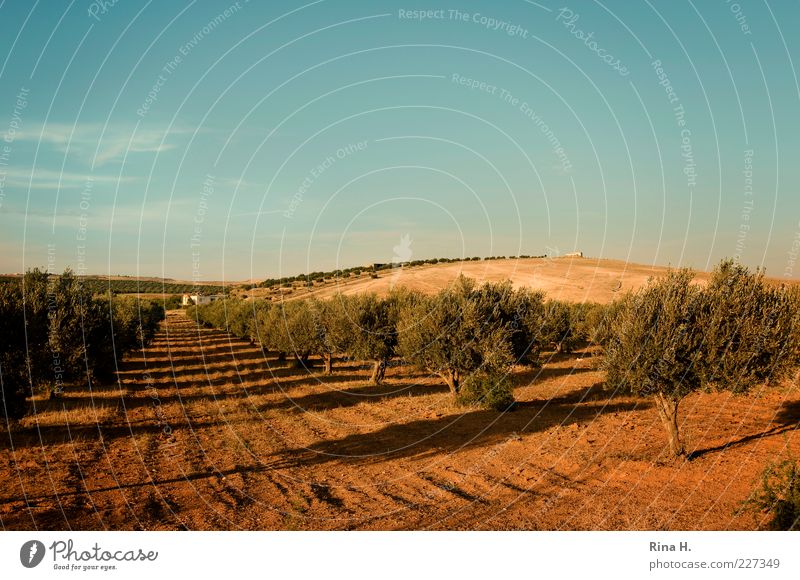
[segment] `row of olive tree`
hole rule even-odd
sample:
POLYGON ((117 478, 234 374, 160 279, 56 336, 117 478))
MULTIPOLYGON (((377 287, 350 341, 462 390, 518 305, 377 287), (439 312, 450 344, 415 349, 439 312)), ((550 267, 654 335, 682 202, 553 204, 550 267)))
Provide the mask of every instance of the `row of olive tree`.
POLYGON ((187 309, 188 316, 207 326, 225 329, 235 335, 258 343, 267 350, 277 352, 281 360, 291 355, 296 366, 308 368, 312 355, 323 360, 324 372, 331 373, 336 357, 373 361, 371 383, 380 384, 390 360, 399 357, 442 378, 453 394, 463 400, 495 408, 506 408, 513 400, 507 375, 512 364, 538 364, 543 350, 570 351, 590 335, 586 328, 588 314, 596 305, 573 305, 545 298, 544 293, 526 288, 514 289, 510 282, 477 284, 474 280, 461 276, 449 287, 431 297, 402 288, 391 292, 384 299, 370 293, 352 296, 339 295, 329 300, 308 299, 274 303, 262 301, 223 300, 187 309))
POLYGON ((53 397, 58 396, 66 383, 91 380, 107 381, 113 379, 117 364, 124 353, 144 345, 153 337, 164 314, 164 308, 156 302, 127 297, 95 296, 69 269, 59 276, 35 269, 27 272, 18 283, 0 283, 0 378, 3 400, 3 415, 8 419, 18 419, 27 411, 27 399, 38 391, 46 391, 53 397))
POLYGON ((712 389, 743 393, 768 380, 780 380, 800 363, 800 294, 797 287, 775 286, 767 282, 762 271, 751 272, 746 267, 726 260, 717 267, 706 285, 695 284, 693 272, 687 270, 673 271, 661 279, 653 280, 611 312, 604 364, 608 386, 653 398, 668 436, 671 451, 678 457, 686 453, 679 435, 678 405, 685 396, 698 390, 712 389))
POLYGON ((202 324, 227 330, 237 336, 257 342, 268 350, 278 352, 281 359, 291 354, 297 367, 309 367, 312 355, 322 358, 325 373, 331 373, 336 357, 373 361, 371 381, 376 384, 382 381, 389 361, 398 356, 442 378, 454 395, 462 399, 496 408, 505 407, 513 400, 507 374, 512 364, 538 364, 542 350, 570 351, 585 337, 585 317, 590 307, 545 300, 544 293, 524 288, 514 289, 510 282, 478 284, 462 276, 449 287, 430 297, 405 289, 395 289, 384 299, 372 294, 349 296, 339 295, 329 300, 308 299, 275 303, 230 299, 188 309, 187 314, 202 324))
POLYGON ((192 315, 212 326, 222 327, 285 355, 291 353, 298 365, 308 366, 312 354, 323 358, 325 371, 330 373, 336 356, 374 361, 372 382, 382 381, 388 360, 398 356, 441 377, 456 397, 503 409, 512 399, 507 374, 512 363, 537 364, 544 349, 567 353, 585 341, 603 348, 608 388, 653 397, 667 432, 671 450, 678 456, 685 452, 679 437, 678 406, 681 399, 694 390, 713 388, 742 392, 770 378, 777 380, 797 365, 800 340, 800 301, 797 290, 767 284, 762 271, 754 273, 730 261, 718 265, 706 286, 695 284, 689 271, 673 272, 607 305, 566 303, 545 299, 543 293, 524 288, 514 289, 510 282, 478 284, 464 277, 432 297, 400 289, 382 299, 373 295, 339 296, 327 301, 312 300, 277 303, 226 301, 199 308, 192 315))

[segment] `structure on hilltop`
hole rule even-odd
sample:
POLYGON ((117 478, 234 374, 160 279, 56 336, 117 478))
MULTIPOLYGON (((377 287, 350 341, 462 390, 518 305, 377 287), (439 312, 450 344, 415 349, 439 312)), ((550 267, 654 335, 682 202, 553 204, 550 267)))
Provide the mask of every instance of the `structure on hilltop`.
POLYGON ((182 301, 182 306, 198 305, 198 306, 212 303, 213 302, 224 297, 223 295, 207 295, 198 293, 196 294, 183 294, 182 301))

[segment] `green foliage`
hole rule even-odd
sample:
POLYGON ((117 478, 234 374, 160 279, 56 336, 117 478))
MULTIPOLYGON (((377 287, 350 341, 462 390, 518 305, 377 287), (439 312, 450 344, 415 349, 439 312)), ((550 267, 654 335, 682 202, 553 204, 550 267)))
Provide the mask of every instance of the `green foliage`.
POLYGON ((107 334, 101 331, 110 330, 110 315, 108 309, 93 301, 91 292, 81 284, 80 280, 69 271, 65 271, 61 276, 53 277, 48 292, 49 324, 49 343, 52 351, 59 353, 65 372, 65 377, 71 381, 85 375, 87 364, 88 349, 96 349, 98 356, 103 356, 109 354, 103 351, 111 347, 104 340, 107 334))
POLYGON ((763 271, 752 273, 745 267, 730 261, 724 261, 715 270, 703 294, 703 307, 699 323, 704 339, 701 378, 705 386, 714 386, 735 392, 744 392, 766 380, 781 380, 798 364, 797 348, 800 343, 800 311, 797 290, 767 285, 763 271))
POLYGON ((163 302, 164 310, 173 310, 178 309, 182 307, 182 295, 173 294, 165 297, 163 302))
POLYGON ((795 459, 790 456, 784 460, 772 463, 766 467, 762 475, 760 486, 745 503, 744 506, 770 516, 767 529, 777 531, 800 531, 800 467, 795 459))
POLYGON ((573 304, 557 300, 548 300, 544 305, 539 336, 542 343, 550 346, 558 352, 571 352, 578 347, 583 338, 581 334, 581 330, 587 307, 582 304, 573 304))
POLYGON ((453 394, 458 394, 463 379, 478 371, 492 372, 499 369, 504 370, 511 364, 513 357, 510 342, 511 330, 502 322, 498 313, 498 307, 483 299, 473 280, 460 276, 452 285, 432 298, 422 298, 403 309, 398 323, 399 335, 398 350, 403 357, 440 376, 448 385, 453 394))
POLYGON ((227 325, 227 329, 235 336, 242 339, 249 339, 251 335, 251 331, 254 324, 255 309, 254 308, 255 302, 250 302, 238 299, 228 299, 218 301, 223 311, 223 315, 227 325))
POLYGON ((165 317, 164 307, 159 300, 140 299, 134 296, 96 298, 85 304, 83 323, 83 348, 76 346, 83 351, 82 355, 92 376, 102 381, 112 380, 117 368, 125 353, 145 347, 155 335, 160 323, 165 317))
POLYGON ((628 302, 631 298, 631 294, 627 294, 614 301, 606 305, 596 304, 587 305, 587 309, 579 333, 581 337, 595 345, 606 347, 610 343, 614 336, 614 326, 618 317, 628 308, 628 302))
POLYGON ((742 393, 767 379, 778 379, 786 375, 798 362, 798 343, 800 328, 797 291, 767 286, 761 272, 752 273, 746 268, 727 261, 716 268, 705 289, 692 283, 693 275, 689 270, 673 271, 660 280, 652 281, 629 299, 613 323, 613 336, 608 344, 604 362, 609 386, 628 390, 641 395, 654 395, 661 418, 669 434, 671 448, 676 455, 684 453, 678 437, 677 411, 680 400, 694 390, 713 388, 742 393))
POLYGON ((381 383, 384 377, 386 365, 397 353, 398 335, 397 325, 401 309, 418 300, 418 295, 407 291, 393 291, 387 298, 382 299, 373 294, 367 294, 351 299, 349 314, 354 324, 352 340, 349 349, 351 356, 358 359, 375 361, 371 381, 376 384, 381 383))
POLYGON ((478 311, 482 313, 484 324, 505 326, 509 333, 508 339, 515 363, 536 362, 543 346, 541 328, 544 315, 544 292, 522 288, 514 290, 510 280, 498 283, 486 283, 476 290, 474 297, 478 311))
POLYGON ((397 340, 397 318, 399 314, 398 310, 393 303, 392 298, 382 299, 373 294, 366 294, 352 299, 350 311, 355 327, 355 331, 350 349, 351 356, 363 360, 386 361, 395 355, 397 340))
POLYGON ((188 317, 207 327, 224 329, 239 338, 254 341, 258 335, 256 318, 259 310, 268 307, 268 303, 264 302, 247 301, 236 298, 218 299, 200 306, 194 305, 187 307, 186 312, 188 317))
MULTIPOLYGON (((54 366, 54 361, 49 343, 49 321, 48 297, 50 277, 47 272, 35 268, 25 273, 21 280, 21 290, 24 310, 25 326, 22 336, 25 342, 23 348, 26 353, 29 378, 31 383, 31 388, 35 388, 47 379, 51 378, 49 370, 54 366)), ((60 366, 56 359, 55 366, 60 366)))
MULTIPOLYGON (((92 294, 146 294, 181 295, 185 293, 195 293, 198 289, 198 285, 185 283, 184 284, 157 280, 141 280, 137 278, 110 278, 94 276, 84 276, 79 278, 86 289, 92 294)), ((208 293, 221 294, 226 291, 226 287, 217 285, 201 285, 202 290, 208 293)), ((7 283, 15 285, 19 284, 19 277, 13 276, 0 277, 0 284, 7 283)))
POLYGON ((479 371, 470 375, 465 379, 457 398, 462 404, 479 406, 483 408, 499 411, 507 411, 514 405, 513 387, 507 376, 497 372, 487 372, 479 371))
POLYGON ((612 387, 624 389, 636 394, 647 395, 659 393, 677 401, 699 386, 699 364, 703 334, 697 330, 702 300, 700 289, 692 283, 693 275, 689 270, 670 271, 664 278, 652 281, 635 295, 624 312, 618 317, 614 326, 614 337, 609 343, 603 365, 608 374, 607 381, 612 387))
POLYGON ((56 277, 34 268, 16 282, 0 285, 0 325, 2 329, 0 367, 5 405, 4 412, 7 419, 19 418, 25 412, 26 400, 37 388, 45 388, 53 397, 61 393, 65 382, 83 380, 111 380, 116 364, 125 353, 151 340, 164 316, 163 306, 156 301, 143 300, 133 297, 97 297, 69 270, 56 277))
POLYGON ((31 395, 31 383, 28 373, 28 367, 26 355, 25 328, 22 294, 18 286, 0 285, 0 393, 2 397, 0 404, 0 413, 8 422, 21 418, 27 410, 26 398, 31 395))
POLYGON ((269 313, 272 308, 271 302, 265 301, 255 301, 252 303, 253 313, 253 318, 249 330, 249 338, 252 343, 265 344, 269 313))
POLYGON ((320 355, 324 361, 324 368, 326 373, 332 373, 333 357, 338 354, 342 354, 349 351, 357 330, 353 317, 358 310, 358 301, 342 295, 338 295, 331 299, 323 301, 315 299, 308 300, 305 305, 312 317, 317 340, 310 342, 309 347, 313 352, 320 355))
POLYGON ((260 328, 262 344, 267 349, 293 355, 297 365, 307 367, 309 358, 312 353, 319 353, 323 351, 323 347, 313 313, 304 302, 299 300, 278 303, 273 305, 266 314, 264 328, 260 328))

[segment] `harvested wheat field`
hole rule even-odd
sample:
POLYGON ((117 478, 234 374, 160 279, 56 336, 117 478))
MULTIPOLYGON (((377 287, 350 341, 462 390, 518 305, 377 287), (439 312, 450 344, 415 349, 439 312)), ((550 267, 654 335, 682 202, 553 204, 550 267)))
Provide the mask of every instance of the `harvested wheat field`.
MULTIPOLYGON (((605 304, 614 300, 627 291, 635 290, 646 284, 649 278, 662 275, 670 269, 662 266, 650 266, 608 259, 569 257, 556 258, 514 258, 432 264, 379 271, 374 279, 366 272, 357 277, 340 279, 312 288, 296 288, 286 299, 309 298, 328 298, 338 294, 350 295, 371 292, 383 297, 396 285, 429 294, 434 293, 451 284, 461 274, 480 282, 498 282, 510 280, 514 287, 528 287, 546 292, 549 298, 574 302, 594 302, 605 304)), ((247 291, 248 295, 258 297, 271 294, 268 290, 257 288, 247 291)), ((697 271, 697 283, 702 283, 709 277, 707 272, 697 271)))
POLYGON ((612 397, 600 387, 603 377, 591 352, 548 356, 542 369, 515 368, 517 409, 504 414, 455 406, 441 382, 407 367, 390 367, 384 386, 370 386, 368 365, 338 360, 332 376, 290 368, 257 347, 216 330, 199 328, 180 311, 170 311, 157 337, 145 351, 128 359, 119 371, 121 386, 66 394, 62 400, 37 402, 37 413, 26 418, 10 444, 7 435, 3 444, 0 518, 4 529, 528 529, 754 529, 762 522, 753 514, 739 509, 765 465, 788 446, 797 451, 800 396, 788 386, 766 388, 755 397, 708 394, 692 395, 682 403, 683 432, 694 459, 675 461, 666 454, 664 433, 655 410, 645 398, 612 397))

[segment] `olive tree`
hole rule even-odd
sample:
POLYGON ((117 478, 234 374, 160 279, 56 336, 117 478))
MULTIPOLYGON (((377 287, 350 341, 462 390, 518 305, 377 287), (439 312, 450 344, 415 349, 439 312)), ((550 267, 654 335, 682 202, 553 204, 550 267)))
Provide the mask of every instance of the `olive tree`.
POLYGON ((261 335, 267 331, 267 320, 268 314, 272 306, 271 302, 265 301, 254 301, 252 304, 252 317, 248 329, 248 337, 252 344, 266 342, 261 335))
POLYGON ((473 298, 476 302, 476 307, 483 317, 484 324, 505 326, 509 333, 509 342, 514 362, 518 363, 537 362, 544 343, 545 336, 542 331, 545 313, 544 292, 525 288, 514 289, 511 282, 507 280, 499 283, 486 283, 475 289, 473 298))
POLYGON ((267 311, 262 338, 266 347, 272 350, 293 355, 297 366, 307 367, 311 353, 318 353, 322 352, 318 330, 312 311, 303 300, 281 302, 275 305, 267 311))
POLYGON ((230 298, 223 301, 225 310, 225 317, 227 330, 236 337, 242 339, 250 339, 255 316, 255 302, 238 299, 230 298))
MULTIPOLYGON (((49 372, 53 368, 58 373, 64 373, 57 352, 54 354, 50 346, 49 327, 50 323, 49 316, 49 298, 51 281, 55 278, 45 271, 34 268, 23 275, 19 290, 21 294, 21 307, 23 311, 24 324, 20 335, 24 341, 22 351, 26 355, 27 373, 31 388, 35 389, 44 383, 53 374, 49 372)), ((58 375, 57 380, 64 378, 58 375)))
POLYGON ((320 355, 323 361, 324 374, 332 374, 334 355, 347 353, 358 329, 354 323, 354 315, 358 305, 358 301, 342 295, 338 295, 328 300, 311 299, 304 303, 310 313, 313 320, 315 336, 312 348, 315 353, 320 355))
POLYGON ((766 283, 762 269, 752 273, 746 267, 729 260, 723 262, 717 267, 703 293, 705 298, 700 320, 700 328, 704 337, 703 357, 701 373, 704 384, 738 393, 745 392, 764 381, 781 379, 797 365, 800 345, 800 310, 797 288, 777 287, 766 283))
POLYGON ((613 336, 607 347, 604 363, 610 386, 653 397, 668 436, 670 449, 677 457, 686 453, 679 435, 678 407, 681 400, 692 391, 712 388, 742 393, 768 378, 781 378, 796 365, 800 325, 796 292, 767 285, 760 271, 754 274, 742 266, 724 261, 714 272, 705 289, 693 283, 693 275, 689 270, 673 271, 662 278, 652 281, 629 299, 613 325, 613 336))
POLYGON ((350 347, 350 353, 354 358, 373 361, 373 367, 370 382, 374 384, 379 384, 383 381, 388 361, 395 356, 397 348, 397 323, 400 309, 403 299, 399 293, 393 292, 386 298, 380 298, 373 294, 367 294, 351 299, 351 307, 349 311, 355 324, 355 330, 350 347))
POLYGON ((684 448, 679 438, 678 405, 685 396, 700 387, 699 363, 701 358, 702 333, 698 332, 698 323, 701 307, 701 291, 693 282, 693 274, 687 270, 669 272, 664 278, 650 282, 636 294, 614 324, 614 337, 608 345, 604 362, 609 385, 615 388, 624 388, 636 394, 653 397, 661 420, 667 434, 671 451, 676 455, 684 455, 684 448))
MULTIPOLYGON (((65 377, 74 380, 86 374, 87 366, 92 367, 88 358, 89 348, 93 354, 92 360, 101 359, 108 356, 112 351, 110 336, 111 328, 109 308, 94 301, 91 293, 71 271, 67 270, 50 284, 48 293, 49 339, 50 348, 59 354, 64 367, 65 377)), ((103 365, 109 362, 104 360, 103 365)))
POLYGON ((591 307, 590 305, 581 303, 573 304, 558 300, 551 300, 545 301, 540 334, 542 342, 550 345, 558 352, 571 353, 579 344, 583 338, 582 333, 585 318, 591 307))
POLYGON ((463 380, 478 371, 493 372, 506 370, 512 361, 509 327, 497 317, 496 307, 481 299, 474 280, 460 276, 450 287, 429 298, 422 298, 402 309, 398 325, 399 336, 398 349, 402 356, 443 379, 454 396, 459 394, 463 380))
POLYGON ((0 409, 7 423, 22 418, 28 408, 26 400, 32 393, 32 382, 28 372, 28 363, 26 355, 26 336, 22 294, 18 286, 10 284, 0 284, 0 391, 2 398, 0 409))
POLYGON ((580 331, 581 336, 591 343, 605 348, 609 344, 613 337, 613 330, 616 319, 627 307, 627 301, 630 300, 630 294, 626 294, 608 304, 592 304, 588 306, 580 331))

